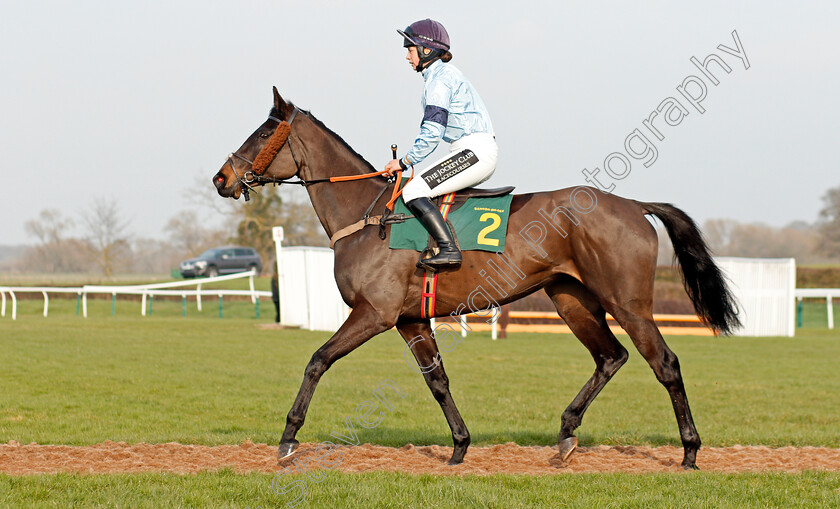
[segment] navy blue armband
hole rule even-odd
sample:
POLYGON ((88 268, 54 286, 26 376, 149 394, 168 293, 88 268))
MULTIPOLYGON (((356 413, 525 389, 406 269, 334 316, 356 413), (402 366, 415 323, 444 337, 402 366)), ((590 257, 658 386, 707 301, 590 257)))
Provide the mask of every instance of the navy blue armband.
POLYGON ((424 112, 423 122, 427 121, 431 121, 439 124, 445 127, 447 126, 449 111, 439 106, 427 105, 424 112))

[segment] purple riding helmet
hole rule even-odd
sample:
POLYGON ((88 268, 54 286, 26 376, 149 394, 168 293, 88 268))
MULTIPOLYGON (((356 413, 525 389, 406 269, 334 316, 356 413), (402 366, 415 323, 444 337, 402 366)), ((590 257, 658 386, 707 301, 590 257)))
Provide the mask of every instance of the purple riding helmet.
POLYGON ((418 51, 420 62, 416 69, 419 73, 430 63, 438 58, 450 49, 450 39, 446 30, 442 24, 436 21, 429 19, 425 19, 411 24, 404 30, 397 30, 398 33, 404 37, 404 47, 417 46, 430 49, 430 53, 426 54, 422 51, 418 51))

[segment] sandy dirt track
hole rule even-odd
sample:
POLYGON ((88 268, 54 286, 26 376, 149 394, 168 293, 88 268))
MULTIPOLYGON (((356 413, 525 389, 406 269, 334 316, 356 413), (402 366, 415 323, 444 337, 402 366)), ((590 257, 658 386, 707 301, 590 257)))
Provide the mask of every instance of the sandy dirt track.
MULTIPOLYGON (((579 447, 564 466, 553 466, 549 460, 557 453, 555 448, 523 446, 509 443, 488 447, 471 447, 463 464, 453 467, 445 464, 452 451, 451 447, 406 445, 400 449, 366 444, 359 446, 342 446, 327 457, 338 464, 337 469, 344 472, 393 471, 415 474, 455 475, 472 474, 484 475, 499 473, 539 475, 582 472, 681 472, 682 449, 670 446, 656 447, 607 446, 579 447)), ((133 444, 106 442, 90 446, 78 446, 23 444, 12 442, 0 445, 0 472, 13 475, 65 472, 90 473, 122 473, 155 472, 193 473, 229 468, 239 473, 280 471, 284 466, 294 466, 290 458, 278 464, 276 446, 246 442, 240 445, 207 446, 172 443, 158 444, 133 444)), ((704 447, 700 452, 697 463, 701 470, 719 472, 751 472, 768 471, 795 472, 810 470, 840 471, 840 449, 813 447, 785 447, 776 449, 760 446, 735 446, 723 448, 704 447)), ((313 459, 317 444, 304 443, 293 457, 300 461, 307 458, 313 459)), ((314 469, 316 464, 312 460, 305 468, 314 469)))

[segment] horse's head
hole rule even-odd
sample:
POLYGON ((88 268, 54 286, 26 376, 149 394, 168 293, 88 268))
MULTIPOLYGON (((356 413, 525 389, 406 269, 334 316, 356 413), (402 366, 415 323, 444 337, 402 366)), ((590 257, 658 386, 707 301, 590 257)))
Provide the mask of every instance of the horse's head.
POLYGON ((251 134, 237 151, 229 155, 225 163, 212 179, 220 196, 237 198, 244 193, 247 202, 249 198, 248 192, 251 188, 271 182, 276 182, 291 178, 298 173, 299 169, 288 140, 291 130, 291 124, 294 119, 297 109, 283 100, 275 87, 273 88, 274 104, 267 120, 251 134))

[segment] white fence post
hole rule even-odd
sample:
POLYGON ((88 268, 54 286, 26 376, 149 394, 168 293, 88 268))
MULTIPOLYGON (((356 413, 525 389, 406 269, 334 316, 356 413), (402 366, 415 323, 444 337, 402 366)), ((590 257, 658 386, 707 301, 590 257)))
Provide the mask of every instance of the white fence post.
POLYGON ((828 327, 830 330, 834 328, 833 305, 832 301, 832 297, 829 293, 826 298, 827 302, 827 307, 828 327))
POLYGON ((493 315, 491 321, 492 322, 491 329, 491 340, 498 340, 497 328, 499 317, 502 309, 494 307, 493 310, 493 315))
POLYGON ((288 308, 286 299, 285 284, 285 278, 284 267, 282 257, 282 242, 284 239, 284 231, 283 227, 272 227, 272 236, 275 243, 276 263, 278 298, 280 309, 280 324, 284 325, 288 324, 288 308))
POLYGON ((249 277, 249 283, 251 294, 251 303, 254 304, 256 303, 256 295, 255 291, 254 280, 255 270, 253 270, 252 272, 251 270, 251 274, 249 277))

